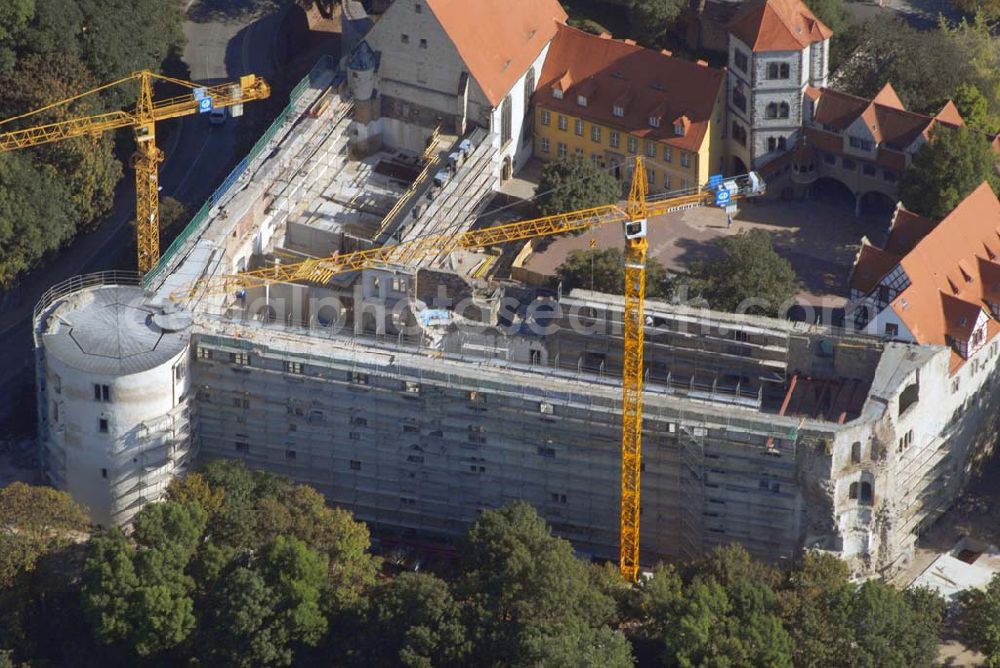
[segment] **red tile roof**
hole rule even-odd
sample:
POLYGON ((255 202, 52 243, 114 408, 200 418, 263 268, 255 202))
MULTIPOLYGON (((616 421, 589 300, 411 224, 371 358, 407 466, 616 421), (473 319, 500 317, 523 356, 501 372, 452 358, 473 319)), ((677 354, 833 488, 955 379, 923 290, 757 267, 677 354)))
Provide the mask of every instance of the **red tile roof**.
POLYGON ((889 81, 882 88, 876 95, 871 102, 900 110, 905 110, 905 107, 889 81))
MULTIPOLYGON (((896 265, 890 265, 892 257, 901 257, 898 262, 911 283, 890 304, 918 343, 949 346, 952 339, 966 343, 981 312, 991 316, 991 304, 1000 303, 1000 212, 1000 201, 985 181, 969 195, 947 216, 937 223, 902 209, 898 210, 890 230, 890 237, 884 250, 863 247, 852 273, 851 287, 868 292, 882 280, 869 281, 868 277, 881 273, 883 277, 896 265)), ((988 322, 987 341, 1000 333, 1000 323, 994 318, 988 322)), ((964 365, 964 358, 953 352, 950 369, 954 371, 964 365)))
POLYGON ((755 52, 786 51, 800 51, 813 43, 829 39, 834 33, 824 24, 799 0, 759 0, 747 4, 736 14, 728 26, 729 31, 749 46, 755 52))
POLYGON ((900 256, 872 245, 865 239, 858 254, 849 279, 850 288, 866 294, 874 288, 881 280, 887 274, 900 263, 900 256))
POLYGON ((469 71, 493 106, 497 106, 543 50, 556 33, 557 26, 565 22, 567 15, 557 0, 426 0, 427 6, 434 14, 457 49, 469 71))
POLYGON ((912 334, 922 343, 947 345, 946 336, 962 332, 961 320, 973 308, 983 309, 987 289, 991 292, 994 286, 988 278, 984 286, 981 257, 1000 256, 1000 237, 996 234, 1000 223, 1000 202, 985 181, 968 196, 946 217, 924 236, 902 260, 901 264, 912 284, 895 298, 893 306, 912 334))
MULTIPOLYGON (((871 101, 845 93, 827 88, 820 89, 818 97, 811 95, 815 101, 814 122, 834 131, 842 132, 858 119, 863 119, 879 146, 897 151, 905 151, 919 138, 929 139, 931 130, 938 124, 956 127, 965 124, 954 105, 950 100, 936 117, 906 111, 891 85, 887 83, 871 101)), ((899 170, 905 167, 905 156, 883 156, 881 150, 877 161, 881 164, 899 170)))
POLYGON ((909 211, 900 206, 896 211, 890 225, 890 234, 885 246, 886 250, 897 255, 904 255, 908 253, 937 225, 937 221, 929 219, 909 211))
POLYGON ((725 72, 620 41, 602 38, 561 24, 550 47, 535 93, 535 103, 555 111, 582 118, 646 138, 664 142, 695 153, 701 148, 725 80, 725 72), (567 78, 572 82, 561 100, 553 97, 551 90, 567 78), (686 128, 683 136, 674 135, 675 123, 686 128), (612 112, 615 106, 624 107, 624 117, 618 117, 612 112), (587 107, 577 105, 577 98, 582 93, 587 99, 587 107), (650 127, 650 117, 660 118, 660 127, 650 127))
POLYGON ((957 107, 952 100, 948 100, 944 106, 935 117, 937 121, 958 127, 966 125, 957 107))

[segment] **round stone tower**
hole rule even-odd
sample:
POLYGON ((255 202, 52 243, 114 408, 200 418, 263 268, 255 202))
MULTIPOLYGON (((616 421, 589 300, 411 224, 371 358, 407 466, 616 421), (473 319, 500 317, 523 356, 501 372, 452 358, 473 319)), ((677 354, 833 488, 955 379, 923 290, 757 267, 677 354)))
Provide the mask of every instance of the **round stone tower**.
POLYGON ((95 524, 106 526, 127 524, 145 503, 159 499, 174 476, 184 471, 190 460, 189 331, 192 320, 187 313, 149 306, 138 283, 138 275, 104 274, 77 277, 49 291, 36 307, 34 321, 41 472, 52 485, 70 493, 76 501, 87 507, 95 524))

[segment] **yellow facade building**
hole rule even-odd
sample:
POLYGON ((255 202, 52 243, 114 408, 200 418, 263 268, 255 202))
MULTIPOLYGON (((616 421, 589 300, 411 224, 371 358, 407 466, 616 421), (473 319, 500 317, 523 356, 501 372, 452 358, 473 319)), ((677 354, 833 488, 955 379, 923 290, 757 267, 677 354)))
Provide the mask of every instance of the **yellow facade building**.
POLYGON ((632 40, 616 41, 607 36, 597 36, 562 25, 551 45, 534 98, 534 154, 545 161, 572 156, 588 159, 622 179, 630 178, 635 155, 644 156, 651 192, 677 191, 705 183, 712 173, 722 172, 724 153, 725 71, 638 46, 632 40))

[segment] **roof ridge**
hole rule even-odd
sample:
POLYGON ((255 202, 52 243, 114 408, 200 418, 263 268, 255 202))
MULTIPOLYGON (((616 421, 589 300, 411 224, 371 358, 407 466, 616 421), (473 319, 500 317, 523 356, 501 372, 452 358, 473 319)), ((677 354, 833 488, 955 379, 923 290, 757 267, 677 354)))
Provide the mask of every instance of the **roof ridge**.
MULTIPOLYGON (((797 42, 801 44, 801 40, 797 36, 791 26, 789 26, 781 12, 778 11, 772 4, 773 0, 765 0, 764 5, 765 11, 770 11, 778 18, 782 25, 788 32, 789 35, 797 42)), ((762 37, 758 34, 758 41, 762 37)), ((756 47, 756 42, 754 46, 756 47)))

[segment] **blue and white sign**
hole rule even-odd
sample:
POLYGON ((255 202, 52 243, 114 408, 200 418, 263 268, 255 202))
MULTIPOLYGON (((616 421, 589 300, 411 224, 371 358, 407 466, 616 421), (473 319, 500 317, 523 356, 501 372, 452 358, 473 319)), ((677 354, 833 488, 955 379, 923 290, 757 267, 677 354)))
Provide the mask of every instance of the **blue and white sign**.
POLYGON ((199 102, 207 97, 207 88, 203 87, 198 88, 193 88, 193 96, 194 100, 199 102))
POLYGON ((723 175, 721 174, 710 175, 707 185, 708 189, 713 189, 717 187, 722 184, 723 180, 723 175))
POLYGON ((728 205, 731 200, 731 194, 729 190, 725 188, 721 187, 716 191, 715 205, 718 207, 724 207, 728 205))
POLYGON ((198 101, 198 107, 199 113, 207 113, 212 111, 213 107, 212 98, 210 97, 206 97, 198 101))

